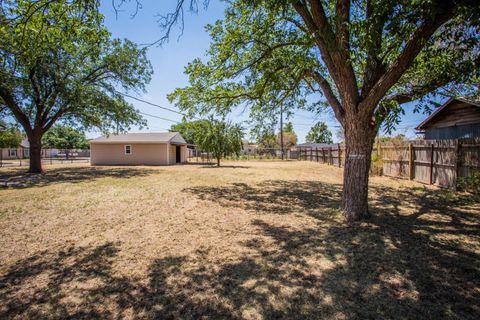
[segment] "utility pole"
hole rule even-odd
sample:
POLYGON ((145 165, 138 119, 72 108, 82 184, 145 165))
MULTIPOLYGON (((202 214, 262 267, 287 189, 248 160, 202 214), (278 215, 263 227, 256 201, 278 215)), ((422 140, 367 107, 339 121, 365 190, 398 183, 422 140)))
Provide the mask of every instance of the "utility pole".
POLYGON ((284 159, 284 144, 283 127, 283 105, 281 105, 280 108, 280 133, 281 151, 281 155, 283 161, 284 159))

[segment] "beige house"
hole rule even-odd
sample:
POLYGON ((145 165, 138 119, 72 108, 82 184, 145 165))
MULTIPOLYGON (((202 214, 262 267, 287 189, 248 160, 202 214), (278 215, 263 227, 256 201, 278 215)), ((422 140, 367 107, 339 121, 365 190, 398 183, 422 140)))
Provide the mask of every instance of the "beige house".
POLYGON ((175 132, 166 132, 164 133, 132 133, 104 136, 94 139, 90 141, 91 165, 170 165, 178 163, 185 163, 187 159, 187 143, 179 133, 175 132))
POLYGON ((23 139, 19 145, 15 148, 0 148, 0 159, 8 160, 29 158, 29 143, 27 139, 23 139))

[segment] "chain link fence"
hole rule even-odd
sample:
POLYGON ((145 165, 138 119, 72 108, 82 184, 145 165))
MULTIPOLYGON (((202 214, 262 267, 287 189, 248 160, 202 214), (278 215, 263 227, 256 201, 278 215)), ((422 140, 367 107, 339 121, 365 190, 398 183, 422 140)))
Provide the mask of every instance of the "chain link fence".
MULTIPOLYGON (((71 150, 69 149, 42 149, 41 156, 43 165, 67 164, 78 163, 90 163, 90 150, 76 149, 71 150)), ((30 158, 29 148, 0 148, 0 167, 20 167, 29 166, 30 158)))

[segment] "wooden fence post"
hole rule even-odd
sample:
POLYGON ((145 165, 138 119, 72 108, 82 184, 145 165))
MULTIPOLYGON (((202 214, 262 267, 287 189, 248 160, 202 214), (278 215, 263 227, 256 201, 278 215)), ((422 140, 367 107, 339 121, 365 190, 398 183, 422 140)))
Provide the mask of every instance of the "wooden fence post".
POLYGON ((338 167, 341 167, 341 148, 339 143, 338 146, 338 167))
POLYGON ((430 166, 430 184, 433 184, 433 175, 434 159, 434 143, 431 143, 431 149, 430 166))
POLYGON ((412 143, 409 143, 409 179, 412 180, 414 179, 415 164, 414 163, 414 148, 412 143))
POLYGON ((455 172, 454 183, 454 187, 455 191, 457 188, 457 184, 459 176, 460 178, 461 173, 460 169, 461 169, 462 162, 461 151, 461 142, 457 139, 455 143, 455 172))
POLYGON ((329 164, 332 165, 333 163, 332 147, 329 147, 329 164))
POLYGON ((316 161, 318 164, 318 147, 315 148, 316 154, 316 161))

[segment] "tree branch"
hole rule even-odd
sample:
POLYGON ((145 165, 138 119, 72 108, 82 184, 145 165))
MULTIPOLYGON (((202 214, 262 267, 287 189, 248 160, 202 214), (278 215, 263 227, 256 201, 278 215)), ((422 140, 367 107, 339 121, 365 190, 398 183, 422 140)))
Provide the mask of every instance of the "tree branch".
POLYGON ((350 47, 350 35, 349 30, 350 14, 350 10, 351 0, 337 0, 336 5, 336 12, 335 19, 336 25, 337 41, 344 50, 348 51, 350 47))
POLYGON ((8 109, 11 111, 16 118, 19 123, 24 127, 25 131, 32 131, 32 128, 29 119, 17 104, 11 92, 5 88, 0 87, 0 96, 3 100, 8 109))
POLYGON ((332 108, 336 116, 340 123, 343 123, 344 115, 345 111, 337 98, 334 93, 330 85, 326 79, 319 73, 315 71, 311 70, 306 70, 307 75, 316 81, 319 85, 322 91, 328 102, 332 108))
POLYGON ((426 18, 414 33, 406 45, 404 49, 397 58, 395 62, 391 64, 387 71, 383 74, 369 92, 365 99, 361 103, 358 109, 366 108, 370 113, 374 110, 381 99, 387 92, 400 78, 410 66, 422 49, 426 41, 433 35, 436 30, 453 16, 453 6, 432 18, 426 18))
POLYGON ((267 45, 269 44, 261 43, 266 46, 267 46, 267 48, 259 57, 233 73, 231 77, 236 77, 242 73, 244 71, 252 67, 270 55, 276 50, 285 47, 293 45, 308 45, 308 43, 288 42, 284 43, 280 43, 272 46, 267 45))
POLYGON ((342 94, 341 98, 344 105, 356 105, 359 97, 355 74, 350 61, 350 56, 348 50, 344 50, 341 45, 337 42, 337 38, 328 20, 322 4, 319 0, 309 0, 311 10, 311 14, 304 2, 291 0, 294 8, 300 15, 304 21, 307 27, 312 34, 319 49, 323 61, 327 67, 332 78, 336 86, 342 94))
MULTIPOLYGON (((366 33, 369 37, 370 40, 367 44, 366 54, 367 52, 366 64, 363 76, 363 84, 361 90, 361 98, 365 97, 374 85, 385 72, 385 66, 382 62, 383 58, 379 56, 382 48, 382 32, 387 18, 393 9, 394 2, 390 2, 386 4, 387 8, 382 8, 384 12, 383 16, 378 14, 379 9, 374 7, 374 1, 368 0, 366 6, 366 18, 367 22, 366 27, 366 33)), ((389 52, 388 48, 385 52, 389 52)))

